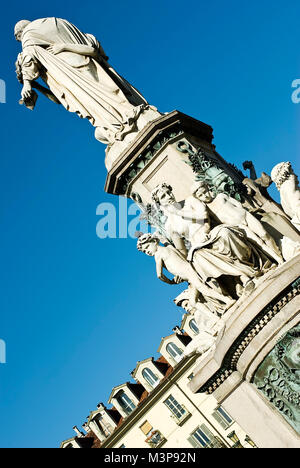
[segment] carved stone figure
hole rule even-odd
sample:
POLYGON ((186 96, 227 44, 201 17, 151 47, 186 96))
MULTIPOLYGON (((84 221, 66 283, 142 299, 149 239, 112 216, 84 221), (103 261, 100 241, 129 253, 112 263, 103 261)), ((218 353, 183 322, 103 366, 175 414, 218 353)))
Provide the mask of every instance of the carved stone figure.
POLYGON ((300 190, 298 178, 294 172, 290 162, 284 162, 275 166, 272 171, 271 176, 273 181, 275 182, 276 186, 280 193, 281 201, 282 206, 286 214, 291 218, 292 222, 299 231, 300 229, 300 190))
POLYGON ((156 264, 157 277, 164 282, 171 285, 178 284, 185 281, 188 282, 191 288, 193 298, 191 298, 192 303, 196 303, 198 299, 199 293, 208 297, 211 297, 225 304, 227 309, 233 305, 235 301, 228 297, 210 288, 202 282, 199 276, 190 263, 186 260, 184 256, 171 245, 163 246, 159 245, 160 241, 154 234, 145 234, 140 236, 137 243, 137 247, 141 252, 145 253, 149 256, 154 256, 156 264), (164 268, 174 276, 174 279, 169 279, 163 272, 164 268))
POLYGON ((247 237, 252 240, 280 264, 283 260, 281 253, 274 239, 267 232, 260 221, 256 217, 246 210, 240 202, 225 194, 219 194, 215 197, 213 197, 207 185, 203 182, 198 182, 193 188, 193 195, 190 199, 190 203, 191 209, 197 211, 197 201, 203 202, 208 207, 210 212, 218 222, 230 226, 240 226, 245 232, 247 237))
POLYGON ((87 118, 95 128, 95 136, 97 140, 109 145, 124 139, 126 135, 136 130, 137 120, 149 111, 149 116, 144 118, 145 122, 156 118, 160 115, 155 108, 150 108, 147 102, 142 95, 110 66, 106 55, 97 39, 93 35, 83 33, 77 28, 66 20, 58 18, 43 18, 31 22, 24 20, 17 23, 15 27, 15 38, 22 43, 22 53, 18 55, 17 66, 17 72, 19 80, 23 85, 21 102, 31 109, 34 108, 37 96, 32 87, 40 90, 50 99, 63 105, 68 111, 76 113, 82 118, 87 118), (39 77, 45 82, 49 89, 33 84, 39 77))
POLYGON ((262 221, 266 227, 273 235, 278 242, 284 237, 286 244, 293 245, 294 242, 300 242, 300 235, 296 228, 291 222, 289 216, 285 213, 280 204, 276 203, 269 194, 267 189, 273 182, 272 178, 267 174, 263 172, 260 178, 257 178, 256 171, 252 161, 246 161, 243 163, 244 169, 250 169, 250 178, 245 178, 242 183, 247 187, 248 197, 246 201, 250 203, 244 203, 246 209, 249 209, 252 213, 260 216, 262 221))
POLYGON ((198 301, 195 308, 191 302, 190 299, 191 292, 189 288, 179 295, 175 300, 175 304, 183 308, 189 314, 193 315, 199 331, 198 335, 194 337, 192 341, 185 349, 184 354, 189 355, 195 352, 201 355, 215 347, 217 341, 219 341, 223 335, 225 328, 225 322, 212 313, 198 301))
POLYGON ((236 293, 239 297, 245 292, 250 292, 254 287, 253 278, 260 276, 267 272, 274 264, 267 255, 254 245, 252 241, 246 237, 243 230, 235 227, 220 225, 210 229, 210 221, 205 204, 202 204, 198 219, 194 213, 190 217, 190 210, 180 206, 176 201, 171 187, 166 184, 160 184, 152 193, 153 200, 160 205, 161 210, 165 213, 168 218, 165 227, 175 247, 179 251, 191 261, 194 267, 204 282, 220 291, 225 291, 218 282, 219 277, 236 277, 238 280, 236 284, 236 293), (189 252, 187 247, 189 243, 189 252))
MULTIPOLYGON (((206 330, 214 336, 220 332, 224 327, 225 323, 219 316, 220 313, 216 306, 215 310, 216 313, 211 312, 209 308, 204 296, 199 298, 199 300, 194 304, 192 300, 193 292, 190 287, 183 291, 180 295, 175 298, 174 302, 178 307, 182 307, 188 314, 193 315, 197 325, 199 329, 206 330), (218 310, 219 314, 216 314, 218 310)), ((222 312, 224 313, 224 307, 222 312)))
POLYGON ((280 205, 273 200, 269 194, 267 189, 270 187, 273 182, 270 176, 264 172, 262 173, 260 178, 258 178, 254 165, 252 161, 245 161, 243 164, 243 168, 250 171, 250 178, 245 177, 242 183, 246 186, 248 195, 251 197, 253 204, 254 211, 262 213, 270 213, 268 212, 276 213, 280 215, 285 215, 280 205))
MULTIPOLYGON (((300 233, 300 191, 298 179, 294 172, 290 162, 284 162, 275 166, 272 171, 271 176, 276 185, 276 186, 280 193, 281 203, 285 212, 291 219, 293 225, 300 233)), ((289 260, 291 259, 300 253, 300 241, 287 235, 282 238, 282 249, 285 260, 289 260)))

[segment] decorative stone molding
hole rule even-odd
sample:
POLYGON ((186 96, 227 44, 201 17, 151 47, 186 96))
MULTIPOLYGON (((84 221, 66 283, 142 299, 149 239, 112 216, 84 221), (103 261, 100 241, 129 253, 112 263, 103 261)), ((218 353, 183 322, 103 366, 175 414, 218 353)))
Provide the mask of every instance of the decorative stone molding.
POLYGON ((249 324, 244 330, 243 332, 234 343, 226 355, 223 361, 222 367, 200 388, 199 392, 205 392, 208 394, 212 394, 231 374, 237 370, 237 364, 241 356, 250 343, 258 334, 282 309, 286 305, 295 297, 300 294, 300 277, 288 288, 269 306, 258 314, 249 324))
MULTIPOLYGON (((205 182, 214 196, 216 196, 220 193, 224 193, 234 198, 239 201, 242 201, 243 195, 247 194, 246 188, 242 183, 235 180, 215 161, 207 155, 203 149, 199 147, 196 152, 189 143, 181 139, 177 144, 178 151, 188 154, 189 162, 196 176, 197 181, 205 182)), ((243 175, 234 165, 229 165, 241 176, 241 180, 245 179, 243 175)))

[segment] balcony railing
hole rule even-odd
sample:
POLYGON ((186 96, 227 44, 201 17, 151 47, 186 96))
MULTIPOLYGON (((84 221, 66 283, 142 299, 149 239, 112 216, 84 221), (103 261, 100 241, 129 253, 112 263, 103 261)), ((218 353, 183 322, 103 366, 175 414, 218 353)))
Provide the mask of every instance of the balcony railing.
POLYGON ((173 413, 171 413, 171 417, 176 423, 176 424, 180 426, 191 417, 191 413, 182 405, 181 406, 185 411, 184 413, 179 416, 178 414, 178 416, 173 413))
POLYGON ((146 440, 146 441, 152 449, 153 448, 160 448, 166 441, 165 437, 162 435, 160 431, 156 430, 152 432, 146 440))

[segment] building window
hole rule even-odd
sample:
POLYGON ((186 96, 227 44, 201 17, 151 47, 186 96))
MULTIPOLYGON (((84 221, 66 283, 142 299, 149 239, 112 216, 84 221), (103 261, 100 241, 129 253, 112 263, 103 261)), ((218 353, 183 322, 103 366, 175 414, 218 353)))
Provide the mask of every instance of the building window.
POLYGON ((197 335, 199 334, 199 329, 196 323, 195 319, 191 319, 193 320, 190 320, 189 325, 192 331, 197 335))
POLYGON ((153 373, 151 369, 147 368, 146 368, 142 370, 142 375, 147 382, 154 388, 155 387, 159 384, 159 380, 157 376, 153 373))
POLYGON ((224 430, 228 429, 234 422, 227 412, 221 407, 223 406, 219 406, 213 413, 213 416, 215 419, 221 426, 224 430))
POLYGON ((180 362, 183 356, 183 351, 180 349, 178 347, 175 343, 172 342, 167 345, 166 349, 169 354, 176 362, 180 362))
POLYGON ((129 415, 136 407, 132 401, 123 390, 117 394, 116 399, 126 414, 129 415))
POLYGON ((164 404, 168 407, 171 412, 176 418, 180 420, 185 414, 186 416, 186 411, 176 400, 171 394, 165 402, 164 400, 164 404))
POLYGON ((191 445, 195 448, 226 448, 225 444, 215 436, 214 435, 205 425, 202 425, 196 429, 191 435, 188 439, 191 445))

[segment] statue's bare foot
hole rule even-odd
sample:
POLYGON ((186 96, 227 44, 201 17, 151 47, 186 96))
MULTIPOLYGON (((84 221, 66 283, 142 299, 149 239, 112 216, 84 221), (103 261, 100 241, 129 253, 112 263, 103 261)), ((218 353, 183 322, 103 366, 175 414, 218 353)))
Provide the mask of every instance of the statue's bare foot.
POLYGON ((236 287, 236 293, 239 298, 242 297, 242 296, 244 292, 244 288, 241 284, 237 284, 236 287))
POLYGON ((245 285, 244 290, 244 294, 245 296, 249 296, 251 294, 255 287, 255 284, 253 280, 250 281, 245 285))

